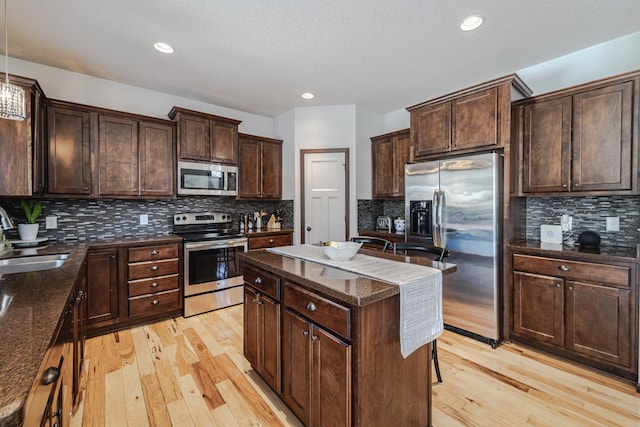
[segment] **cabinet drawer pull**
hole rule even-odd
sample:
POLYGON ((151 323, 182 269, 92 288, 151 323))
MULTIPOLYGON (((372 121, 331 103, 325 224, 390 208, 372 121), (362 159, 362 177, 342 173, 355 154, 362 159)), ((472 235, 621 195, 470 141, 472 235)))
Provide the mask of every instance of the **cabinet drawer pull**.
POLYGON ((153 300, 151 303, 151 305, 157 305, 159 304, 159 300, 153 300))
POLYGON ((157 271, 161 268, 157 265, 155 265, 151 267, 150 270, 153 271, 157 271))
POLYGON ((154 251, 153 249, 150 253, 151 256, 157 256, 159 253, 159 251, 158 251, 154 249, 154 251))
POLYGON ((159 286, 159 284, 157 282, 153 282, 150 286, 151 288, 155 288, 159 286))
POLYGON ((274 243, 274 239, 270 238, 272 239, 269 239, 269 243, 274 243))
POLYGON ((260 284, 262 283, 262 279, 260 277, 256 277, 254 280, 255 285, 256 284, 260 284))
POLYGON ((568 266, 564 265, 560 265, 559 267, 558 265, 558 269, 562 271, 571 271, 571 268, 568 266))
POLYGON ((312 312, 314 312, 318 309, 317 308, 313 302, 308 302, 306 305, 306 309, 312 312))

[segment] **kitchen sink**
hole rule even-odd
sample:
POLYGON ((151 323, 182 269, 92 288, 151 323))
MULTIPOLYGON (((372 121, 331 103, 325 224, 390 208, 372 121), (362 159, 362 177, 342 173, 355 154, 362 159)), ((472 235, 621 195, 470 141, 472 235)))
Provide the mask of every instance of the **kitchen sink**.
POLYGON ((7 274, 28 272, 52 269, 62 266, 69 256, 70 255, 66 253, 59 254, 43 255, 18 257, 2 259, 0 261, 0 276, 7 274))

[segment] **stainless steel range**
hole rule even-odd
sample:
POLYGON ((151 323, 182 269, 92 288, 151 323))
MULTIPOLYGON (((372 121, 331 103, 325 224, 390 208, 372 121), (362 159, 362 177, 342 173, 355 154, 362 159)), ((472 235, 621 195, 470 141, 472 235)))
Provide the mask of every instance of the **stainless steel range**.
POLYGON ((232 228, 232 214, 223 212, 203 212, 201 213, 182 213, 173 215, 173 233, 184 238, 184 316, 186 317, 242 303, 243 299, 243 282, 242 271, 239 260, 239 254, 247 251, 247 239, 244 234, 232 228))

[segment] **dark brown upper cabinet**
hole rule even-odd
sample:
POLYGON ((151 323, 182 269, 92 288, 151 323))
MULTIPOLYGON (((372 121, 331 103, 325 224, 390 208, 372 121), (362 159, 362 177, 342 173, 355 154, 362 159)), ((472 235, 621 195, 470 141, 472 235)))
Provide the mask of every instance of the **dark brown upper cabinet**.
POLYGON ((91 145, 90 130, 90 113, 81 106, 54 101, 50 101, 47 110, 48 126, 47 124, 48 144, 48 193, 53 194, 80 195, 92 195, 92 187, 91 145))
POLYGON ((244 134, 239 134, 238 194, 237 199, 282 199, 282 140, 268 138, 244 134))
POLYGON ((176 171, 175 122, 59 101, 50 101, 48 109, 49 171, 48 193, 55 195, 74 195, 78 196, 127 198, 134 197, 176 197, 176 171))
POLYGON ((373 199, 403 199, 405 194, 404 183, 404 165, 409 162, 410 154, 410 129, 400 130, 371 138, 372 168, 372 195, 373 199))
MULTIPOLYGON (((0 119, 0 151, 2 159, 2 168, 0 168, 0 196, 30 196, 35 193, 42 193, 44 189, 44 143, 43 139, 44 131, 44 109, 43 105, 44 95, 37 81, 16 76, 10 75, 10 82, 24 89, 25 93, 25 106, 26 118, 22 121, 0 119)), ((4 82, 5 74, 0 72, 0 77, 4 82)))
POLYGON ((177 122, 178 156, 179 160, 198 161, 234 165, 238 164, 238 126, 241 121, 185 109, 177 107, 173 107, 168 116, 177 122))
POLYGON ((520 156, 521 195, 615 194, 637 194, 637 138, 638 114, 637 110, 639 73, 633 73, 570 88, 522 101, 514 104, 514 116, 521 124, 514 127, 521 142, 520 156))
POLYGON ((419 161, 450 154, 460 154, 507 146, 510 140, 510 120, 512 96, 517 93, 521 96, 529 96, 532 92, 516 75, 510 75, 456 92, 407 108, 411 116, 412 161, 419 161))

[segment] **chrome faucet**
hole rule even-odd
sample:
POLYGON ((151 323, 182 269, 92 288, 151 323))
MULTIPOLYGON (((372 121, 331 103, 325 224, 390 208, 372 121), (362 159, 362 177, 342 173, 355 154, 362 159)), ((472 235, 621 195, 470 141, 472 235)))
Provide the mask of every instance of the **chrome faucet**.
POLYGON ((16 228, 16 226, 12 219, 2 207, 0 207, 0 212, 1 228, 4 230, 12 229, 16 228))

